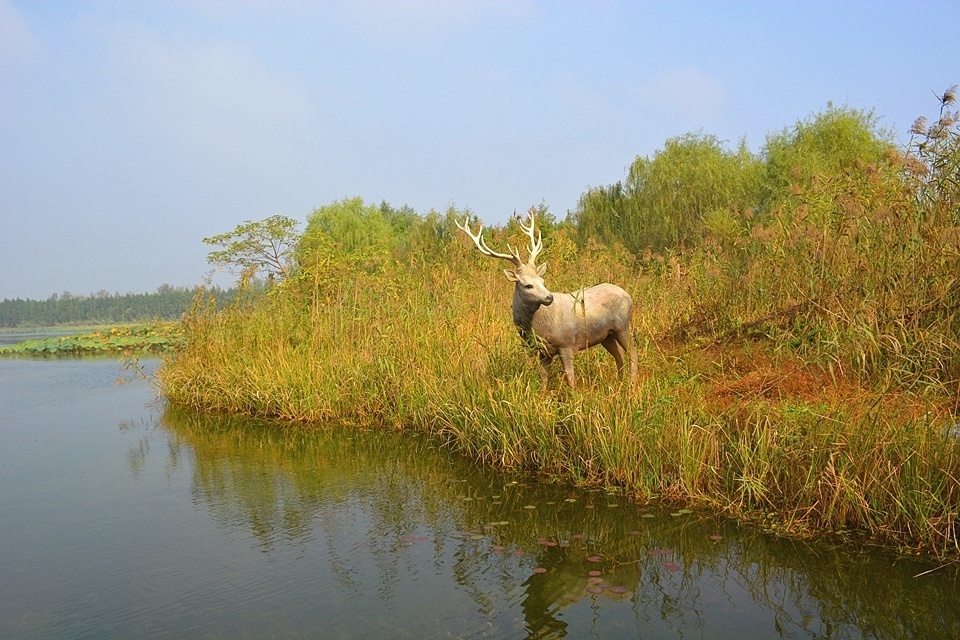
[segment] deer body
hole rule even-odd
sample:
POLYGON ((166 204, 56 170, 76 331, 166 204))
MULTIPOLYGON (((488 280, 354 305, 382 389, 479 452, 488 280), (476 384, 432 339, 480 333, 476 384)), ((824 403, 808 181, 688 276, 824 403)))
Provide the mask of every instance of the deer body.
POLYGON ((513 320, 525 343, 539 351, 542 378, 546 381, 548 366, 555 356, 560 355, 567 383, 572 387, 576 386, 573 364, 573 353, 601 344, 614 358, 621 377, 625 368, 621 349, 630 355, 630 381, 636 381, 636 352, 630 333, 633 302, 628 293, 616 285, 605 283, 571 293, 552 293, 546 287, 542 277, 546 270, 546 264, 536 266, 535 260, 542 247, 540 237, 534 233, 534 211, 530 210, 530 226, 520 225, 531 241, 530 256, 525 264, 520 260, 518 252, 512 249, 510 254, 492 252, 482 238, 482 226, 475 236, 466 223, 457 225, 468 234, 484 255, 510 260, 516 268, 503 270, 507 279, 516 283, 512 306, 513 320))

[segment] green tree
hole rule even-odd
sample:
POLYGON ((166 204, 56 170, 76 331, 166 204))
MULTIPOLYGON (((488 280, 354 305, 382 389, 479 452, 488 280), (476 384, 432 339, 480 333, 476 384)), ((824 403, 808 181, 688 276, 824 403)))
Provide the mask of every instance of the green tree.
POLYGON ((359 197, 342 199, 314 210, 308 218, 306 229, 296 249, 298 263, 302 265, 313 265, 327 258, 330 251, 359 264, 363 263, 369 266, 380 262, 395 245, 397 237, 390 219, 392 208, 386 216, 382 207, 367 204, 359 197))
POLYGON ((406 240, 406 259, 429 263, 437 262, 442 259, 456 235, 456 221, 473 216, 469 209, 459 210, 451 203, 442 214, 432 209, 422 216, 418 216, 410 230, 409 236, 406 240))
POLYGON ((576 230, 576 234, 579 244, 585 245, 590 238, 605 244, 624 241, 624 216, 626 209, 624 187, 621 181, 616 184, 589 188, 580 198, 576 209, 570 218, 576 230))
POLYGON ((282 215, 275 215, 260 221, 247 221, 239 225, 233 231, 202 239, 205 244, 224 247, 220 250, 211 252, 206 259, 212 264, 222 265, 237 275, 246 274, 249 278, 261 272, 268 280, 281 280, 287 277, 294 265, 294 250, 299 239, 297 231, 298 222, 282 215))
POLYGON ((764 211, 773 213, 779 208, 789 210, 797 205, 797 196, 815 187, 813 183, 831 179, 864 167, 881 163, 892 147, 892 133, 879 129, 877 117, 870 111, 864 111, 828 104, 826 110, 768 137, 762 153, 765 160, 765 174, 762 200, 764 211))
POLYGON ((410 207, 406 205, 397 208, 393 207, 385 200, 380 203, 379 209, 382 216, 390 225, 395 235, 399 239, 409 236, 413 229, 420 221, 420 216, 410 207))
MULTIPOLYGON (((55 294, 44 300, 0 300, 0 327, 53 326, 60 324, 95 323, 107 323, 177 319, 190 307, 197 293, 196 288, 179 287, 163 284, 153 293, 141 293, 111 294, 102 289, 92 295, 76 295, 66 292, 55 294)), ((228 303, 236 294, 236 290, 223 291, 214 287, 219 304, 228 303)))
POLYGON ((707 229, 703 224, 709 217, 719 213, 729 217, 756 208, 762 164, 741 142, 736 151, 729 151, 714 135, 688 134, 671 140, 651 158, 639 156, 631 165, 626 180, 611 186, 592 189, 582 196, 573 217, 581 242, 592 236, 605 242, 620 241, 635 254, 648 250, 663 252, 697 243, 707 229))

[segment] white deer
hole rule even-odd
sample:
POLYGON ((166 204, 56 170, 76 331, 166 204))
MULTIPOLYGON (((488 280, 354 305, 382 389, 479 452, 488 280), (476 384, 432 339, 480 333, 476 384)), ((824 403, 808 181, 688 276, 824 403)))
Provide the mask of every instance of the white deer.
POLYGON ((528 211, 529 224, 519 221, 521 228, 529 238, 530 248, 526 264, 521 259, 518 251, 508 245, 509 254, 492 251, 482 238, 483 226, 474 234, 470 229, 469 218, 457 226, 471 238, 479 251, 485 256, 508 260, 514 265, 514 269, 503 269, 507 279, 515 283, 512 307, 513 320, 525 344, 539 350, 541 374, 545 384, 547 377, 548 367, 554 356, 560 355, 566 379, 571 388, 577 386, 573 365, 573 353, 600 344, 614 357, 619 374, 623 376, 624 364, 620 349, 630 354, 630 382, 635 382, 637 373, 636 352, 631 336, 632 299, 628 293, 616 285, 605 283, 583 289, 574 293, 552 293, 546 288, 542 277, 546 270, 546 264, 536 265, 536 259, 542 249, 542 234, 535 230, 535 208, 528 211))

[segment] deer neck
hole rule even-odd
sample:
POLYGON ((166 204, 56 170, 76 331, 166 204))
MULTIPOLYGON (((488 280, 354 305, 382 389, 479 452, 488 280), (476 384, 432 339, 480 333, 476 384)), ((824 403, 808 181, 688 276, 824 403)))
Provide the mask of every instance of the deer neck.
POLYGON ((515 290, 512 306, 513 321, 517 328, 525 344, 532 347, 537 347, 538 343, 534 326, 534 319, 543 304, 535 301, 523 300, 518 286, 515 290))

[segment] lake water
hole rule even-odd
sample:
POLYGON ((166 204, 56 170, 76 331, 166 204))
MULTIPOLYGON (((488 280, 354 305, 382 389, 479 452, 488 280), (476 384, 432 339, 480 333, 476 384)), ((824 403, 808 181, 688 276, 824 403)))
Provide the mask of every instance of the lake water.
POLYGON ((22 331, 16 330, 4 330, 0 332, 0 346, 11 345, 29 340, 33 340, 70 335, 76 334, 76 331, 67 330, 61 331, 39 330, 22 331))
POLYGON ((773 537, 706 513, 646 510, 617 495, 579 490, 481 469, 417 436, 337 428, 300 428, 242 419, 209 417, 168 410, 144 381, 136 380, 114 360, 0 360, 0 637, 7 638, 786 638, 960 638, 960 589, 956 569, 844 545, 810 544, 773 537))

